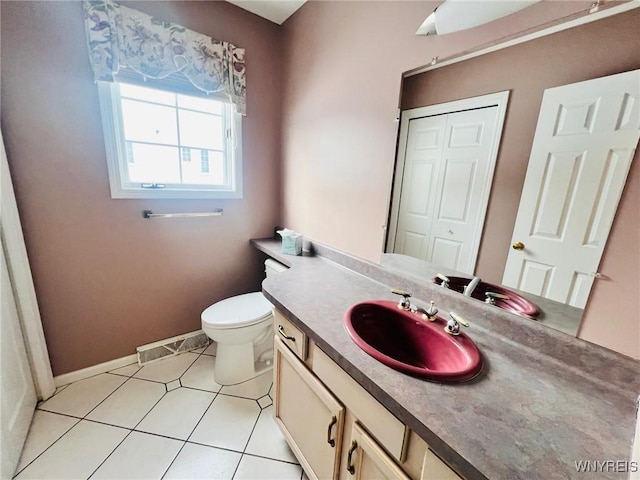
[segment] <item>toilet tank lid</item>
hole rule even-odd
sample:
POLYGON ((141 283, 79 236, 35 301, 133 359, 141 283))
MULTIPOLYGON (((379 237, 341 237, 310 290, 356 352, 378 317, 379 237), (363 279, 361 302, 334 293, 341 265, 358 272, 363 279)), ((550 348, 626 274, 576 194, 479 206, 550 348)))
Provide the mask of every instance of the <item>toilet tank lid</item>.
POLYGON ((247 326, 265 318, 271 314, 272 304, 265 299, 261 292, 255 292, 227 298, 212 305, 202 312, 201 318, 204 323, 217 326, 220 328, 232 328, 238 326, 247 326))

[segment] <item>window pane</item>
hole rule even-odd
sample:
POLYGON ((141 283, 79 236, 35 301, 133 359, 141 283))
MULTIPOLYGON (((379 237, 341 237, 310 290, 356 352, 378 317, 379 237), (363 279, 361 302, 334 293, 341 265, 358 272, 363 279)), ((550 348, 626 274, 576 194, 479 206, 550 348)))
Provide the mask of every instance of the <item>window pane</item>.
POLYGON ((222 117, 189 111, 179 110, 180 134, 181 145, 204 149, 213 149, 222 150, 224 143, 224 137, 222 117))
POLYGON ((183 95, 177 95, 178 103, 178 107, 201 111, 206 113, 221 114, 223 113, 224 104, 218 101, 202 98, 183 95))
POLYGON ((129 181, 137 183, 180 183, 180 169, 178 148, 165 146, 132 143, 134 163, 127 163, 129 176, 129 181))
POLYGON ((125 139, 131 141, 140 141, 145 142, 178 145, 175 108, 150 104, 132 100, 122 99, 122 112, 123 118, 125 139))
POLYGON ((204 156, 200 156, 200 161, 194 161, 182 164, 183 170, 183 183, 202 185, 225 185, 225 177, 223 156, 222 152, 212 151, 207 151, 208 157, 204 156), (202 158, 208 158, 209 173, 202 172, 202 158))
POLYGON ((161 103, 166 105, 175 106, 176 96, 174 93, 140 86, 123 83, 119 83, 120 93, 121 97, 125 97, 149 101, 152 102, 161 103))

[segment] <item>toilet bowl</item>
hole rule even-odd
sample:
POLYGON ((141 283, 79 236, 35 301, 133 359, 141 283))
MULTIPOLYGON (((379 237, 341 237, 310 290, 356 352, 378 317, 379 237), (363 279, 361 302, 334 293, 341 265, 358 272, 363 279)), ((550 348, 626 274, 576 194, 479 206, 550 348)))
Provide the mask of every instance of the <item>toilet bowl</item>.
MULTIPOLYGON (((232 385, 246 381, 272 368, 273 350, 273 323, 272 306, 259 291, 228 298, 214 304, 204 310, 201 316, 203 330, 208 337, 217 342, 217 350, 214 371, 214 380, 221 385, 232 385)), ((267 277, 287 269, 284 265, 269 259, 264 262, 267 277)))

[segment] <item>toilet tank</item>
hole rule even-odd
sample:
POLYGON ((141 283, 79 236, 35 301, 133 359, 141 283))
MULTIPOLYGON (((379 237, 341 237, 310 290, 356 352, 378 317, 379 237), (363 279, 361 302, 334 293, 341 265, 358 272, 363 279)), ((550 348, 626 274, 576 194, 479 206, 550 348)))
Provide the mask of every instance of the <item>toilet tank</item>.
POLYGON ((286 270, 289 268, 275 260, 268 258, 270 259, 265 260, 265 272, 267 277, 268 277, 286 270))

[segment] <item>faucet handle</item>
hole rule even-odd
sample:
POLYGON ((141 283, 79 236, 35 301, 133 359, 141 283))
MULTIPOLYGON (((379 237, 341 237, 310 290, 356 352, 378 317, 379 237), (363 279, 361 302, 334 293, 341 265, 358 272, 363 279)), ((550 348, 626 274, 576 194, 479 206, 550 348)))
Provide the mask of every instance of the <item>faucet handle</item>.
POLYGON ((448 277, 441 273, 437 273, 436 277, 441 280, 440 286, 444 287, 445 288, 449 288, 450 279, 448 277))
POLYGON ((411 293, 403 291, 403 290, 396 289, 392 289, 391 292, 397 295, 401 295, 403 297, 398 304, 398 308, 405 310, 410 310, 411 308, 411 304, 409 298, 411 297, 411 293))
POLYGON ((485 292, 485 294, 486 298, 484 302, 491 305, 495 305, 495 300, 498 299, 506 300, 509 299, 509 296, 502 294, 490 291, 485 292))
POLYGON ((450 320, 448 320, 447 324, 444 328, 446 332, 450 334, 455 336, 459 335, 460 325, 467 327, 470 325, 465 319, 454 312, 450 312, 450 320))

